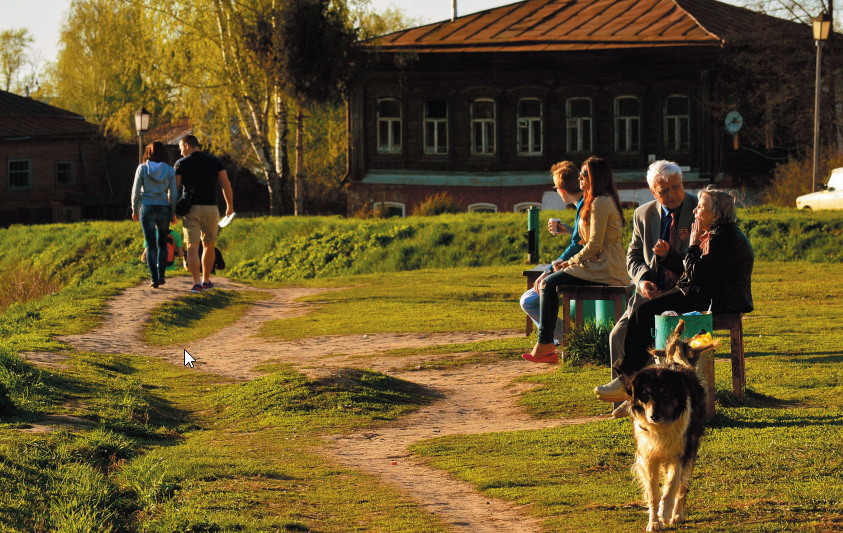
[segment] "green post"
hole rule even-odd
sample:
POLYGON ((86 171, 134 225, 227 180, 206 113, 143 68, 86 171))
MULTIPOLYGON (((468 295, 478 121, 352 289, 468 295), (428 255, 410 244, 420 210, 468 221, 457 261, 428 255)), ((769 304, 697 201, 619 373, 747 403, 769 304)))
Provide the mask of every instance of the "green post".
POLYGON ((539 261, 539 209, 534 206, 528 209, 527 240, 528 238, 528 262, 532 264, 537 264, 539 261))

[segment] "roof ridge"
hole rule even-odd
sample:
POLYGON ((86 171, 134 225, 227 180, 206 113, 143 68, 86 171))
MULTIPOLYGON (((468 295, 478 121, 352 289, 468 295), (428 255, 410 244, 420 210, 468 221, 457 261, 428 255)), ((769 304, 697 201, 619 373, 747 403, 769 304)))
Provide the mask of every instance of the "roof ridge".
POLYGON ((689 17, 696 23, 699 28, 700 28, 708 34, 719 40, 721 43, 725 42, 725 38, 719 36, 715 34, 703 25, 701 21, 681 5, 678 0, 668 0, 673 3, 689 17))

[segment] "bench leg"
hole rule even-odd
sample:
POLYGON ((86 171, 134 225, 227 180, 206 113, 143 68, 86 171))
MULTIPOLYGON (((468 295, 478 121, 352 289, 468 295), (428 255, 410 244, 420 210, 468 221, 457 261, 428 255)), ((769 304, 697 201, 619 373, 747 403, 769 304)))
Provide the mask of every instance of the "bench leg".
MULTIPOLYGON (((615 324, 617 324, 621 318, 624 312, 623 305, 623 297, 614 299, 614 306, 615 324)), ((611 374, 612 380, 618 377, 617 372, 612 368, 611 374)), ((617 409, 624 402, 613 402, 613 409, 617 409)), ((610 364, 614 364, 614 361, 610 361, 610 364)))
POLYGON ((526 320, 525 337, 529 337, 531 333, 533 328, 533 324, 532 319, 528 316, 527 316, 526 320))
POLYGON ((711 352, 703 357, 698 368, 698 372, 703 382, 706 392, 707 403, 706 408, 706 417, 709 418, 715 416, 715 400, 714 357, 711 352))
POLYGON ((563 338, 561 342, 559 347, 564 351, 565 342, 567 337, 571 331, 570 306, 570 299, 563 296, 562 299, 563 327, 563 338))
POLYGON ((743 392, 745 384, 745 379, 744 370, 745 372, 743 345, 742 324, 737 324, 730 327, 730 341, 732 369, 733 393, 739 401, 743 402, 743 392))

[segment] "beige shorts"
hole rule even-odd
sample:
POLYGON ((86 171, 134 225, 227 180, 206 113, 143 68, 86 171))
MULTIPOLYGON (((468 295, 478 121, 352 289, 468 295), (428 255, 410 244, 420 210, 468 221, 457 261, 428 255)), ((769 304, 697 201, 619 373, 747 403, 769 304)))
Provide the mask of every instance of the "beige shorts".
POLYGON ((187 244, 200 242, 200 234, 201 236, 201 242, 212 244, 216 242, 219 226, 219 208, 215 205, 193 205, 187 215, 183 217, 183 225, 185 240, 187 244))

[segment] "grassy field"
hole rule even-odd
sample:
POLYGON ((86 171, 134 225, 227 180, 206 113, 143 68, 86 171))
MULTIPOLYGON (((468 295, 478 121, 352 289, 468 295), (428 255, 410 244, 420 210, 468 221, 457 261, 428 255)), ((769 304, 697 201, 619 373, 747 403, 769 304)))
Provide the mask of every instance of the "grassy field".
MULTIPOLYGON (((267 366, 265 376, 250 383, 235 383, 138 356, 67 352, 63 368, 38 368, 18 357, 20 352, 64 350, 56 336, 86 332, 97 324, 107 299, 146 277, 138 243, 125 235, 138 228, 122 222, 0 229, 0 277, 25 264, 56 284, 0 311, 0 531, 445 531, 434 516, 368 475, 332 464, 317 453, 321 434, 380 427, 433 400, 413 384, 360 368, 341 381, 309 379, 287 367, 267 366)), ((747 400, 740 406, 731 395, 730 363, 717 361, 718 412, 704 440, 688 508, 689 528, 704 531, 843 531, 843 368, 843 265, 815 255, 806 238, 840 230, 839 216, 756 210, 742 214, 757 250, 776 241, 783 262, 757 261, 753 281, 756 310, 744 324, 747 354, 747 400)), ((461 246, 475 246, 476 258, 502 244, 495 235, 519 235, 523 216, 433 218, 407 238, 419 239, 414 252, 399 252, 403 236, 382 249, 384 274, 335 272, 326 277, 297 281, 298 285, 343 288, 308 299, 318 304, 310 315, 269 323, 263 333, 267 338, 298 339, 325 334, 489 330, 524 327, 517 300, 524 287, 520 250, 506 262, 437 270, 412 261, 447 230, 461 246), (460 228, 490 227, 485 242, 460 228), (388 272, 402 264, 412 272, 388 272)), ((548 430, 440 438, 415 444, 414 451, 431 464, 473 484, 480 492, 523 505, 522 512, 542 518, 544 531, 642 530, 647 520, 629 471, 633 450, 628 421, 606 421, 548 430)), ((158 307, 148 329, 148 342, 167 344, 170 337, 205 336, 228 325, 265 292, 216 292, 158 307)), ((522 379, 541 385, 520 397, 523 408, 538 418, 576 418, 606 412, 606 406, 594 400, 591 389, 609 377, 606 368, 561 365, 555 372, 522 379)), ((284 220, 232 225, 226 233, 229 264, 259 261, 290 236, 301 237, 331 221, 344 231, 364 223, 339 219, 284 220), (236 240, 254 239, 238 250, 236 240)), ((533 340, 514 339, 391 351, 397 362, 408 355, 432 354, 419 371, 447 370, 463 364, 517 359, 533 340)), ((397 221, 377 221, 379 231, 388 232, 397 221)), ((255 286, 286 286, 267 277, 255 286)), ((373 265, 373 259, 361 256, 360 265, 373 265)))

